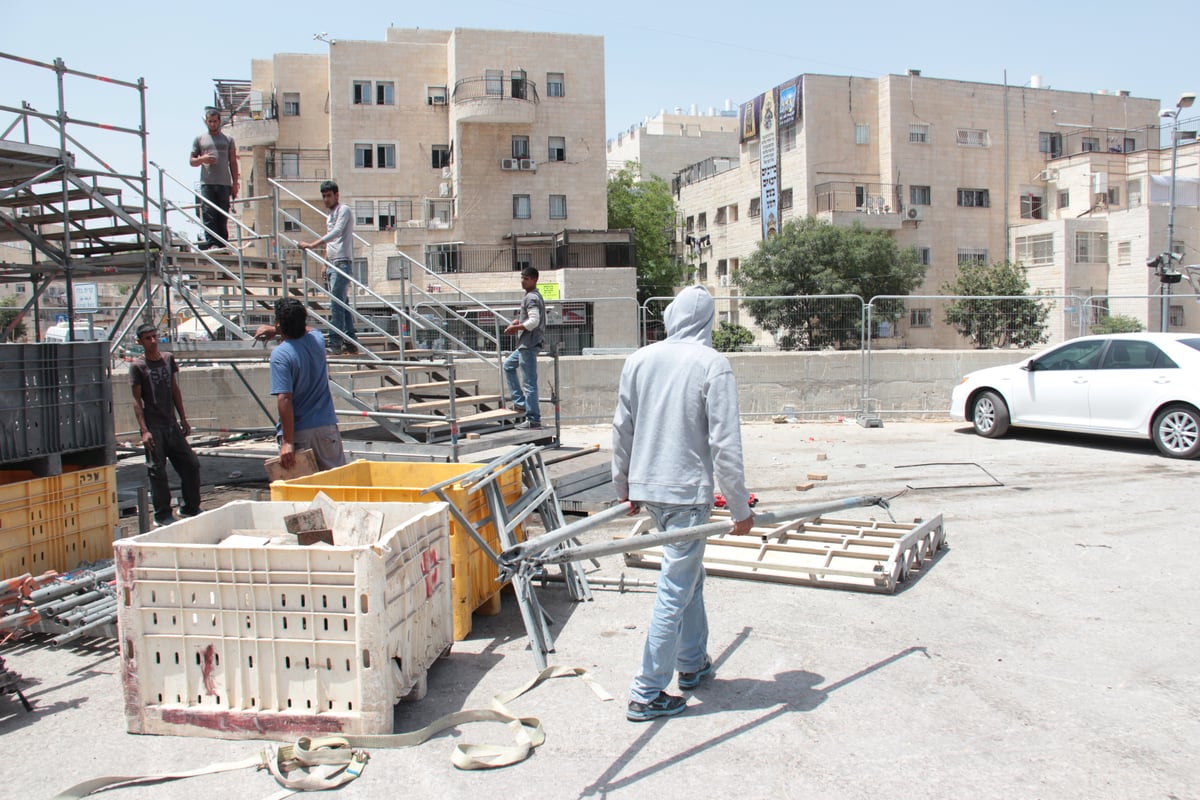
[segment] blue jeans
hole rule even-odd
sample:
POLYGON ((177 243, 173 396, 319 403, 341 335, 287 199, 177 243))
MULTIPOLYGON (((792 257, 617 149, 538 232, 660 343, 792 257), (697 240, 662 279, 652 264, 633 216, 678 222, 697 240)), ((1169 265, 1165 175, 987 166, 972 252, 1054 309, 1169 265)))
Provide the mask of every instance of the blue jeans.
MULTIPOLYGON (((349 309, 342 304, 348 304, 349 278, 337 272, 331 272, 332 278, 331 293, 337 302, 332 303, 330 322, 335 329, 342 333, 342 341, 335 341, 330 337, 330 345, 335 348, 342 348, 350 346, 356 341, 353 317, 349 309)), ((348 275, 351 271, 352 265, 350 260, 339 260, 332 262, 335 267, 348 275)))
MULTIPOLYGON (((631 687, 630 699, 648 704, 670 685, 674 671, 693 672, 702 668, 707 652, 708 628, 703 596, 705 539, 664 545, 662 562, 653 614, 644 648, 641 668, 631 687)), ((677 505, 642 503, 655 520, 660 530, 666 531, 687 528, 707 523, 711 516, 711 505, 677 505)))
POLYGON ((508 355, 503 364, 507 384, 513 404, 524 406, 527 420, 531 423, 540 424, 541 417, 540 412, 538 390, 537 359, 539 348, 520 347, 508 355), (518 366, 520 371, 520 382, 517 375, 518 366))

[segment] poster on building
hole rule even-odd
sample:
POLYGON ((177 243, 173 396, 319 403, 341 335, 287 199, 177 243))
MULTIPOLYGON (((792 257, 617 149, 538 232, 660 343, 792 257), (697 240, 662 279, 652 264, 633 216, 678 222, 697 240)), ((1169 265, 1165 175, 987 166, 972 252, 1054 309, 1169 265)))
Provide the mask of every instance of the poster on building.
POLYGON ((802 116, 802 75, 795 78, 778 86, 777 122, 779 127, 795 124, 802 116))
POLYGON ((777 154, 777 141, 776 90, 772 90, 762 96, 760 123, 760 177, 762 238, 770 241, 778 232, 779 225, 778 208, 778 194, 779 180, 777 154))
POLYGON ((760 96, 740 105, 739 110, 740 134, 740 142, 744 143, 758 137, 758 120, 762 97, 760 96))

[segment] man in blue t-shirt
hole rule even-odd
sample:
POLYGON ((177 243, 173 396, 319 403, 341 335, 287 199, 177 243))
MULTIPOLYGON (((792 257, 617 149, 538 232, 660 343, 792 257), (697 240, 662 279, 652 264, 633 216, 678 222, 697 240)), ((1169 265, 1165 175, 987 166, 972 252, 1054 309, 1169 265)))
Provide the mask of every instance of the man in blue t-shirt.
POLYGON ((307 311, 301 302, 293 298, 284 298, 275 303, 275 325, 261 325, 254 336, 258 339, 270 339, 281 335, 284 339, 272 352, 270 358, 271 394, 277 397, 280 439, 280 463, 286 469, 294 465, 296 450, 312 449, 319 469, 325 470, 344 465, 346 462, 330 389, 323 338, 319 332, 307 329, 307 311))

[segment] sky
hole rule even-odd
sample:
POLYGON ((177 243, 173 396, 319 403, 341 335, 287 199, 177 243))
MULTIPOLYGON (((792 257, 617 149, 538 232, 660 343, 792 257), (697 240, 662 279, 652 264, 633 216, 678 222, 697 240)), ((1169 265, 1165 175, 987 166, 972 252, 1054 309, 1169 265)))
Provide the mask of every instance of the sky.
MULTIPOLYGON (((606 133, 610 138, 662 110, 723 108, 726 100, 739 104, 797 74, 813 73, 875 77, 919 68, 924 76, 1000 84, 1026 85, 1038 74, 1044 87, 1082 92, 1127 90, 1172 108, 1182 91, 1200 91, 1200 64, 1186 37, 1165 37, 1164 14, 1147 14, 1110 0, 1097 0, 1084 9, 1068 3, 1014 2, 965 9, 962 3, 940 0, 840 3, 759 2, 750 6, 701 0, 624 4, 458 0, 451 4, 360 1, 350 4, 294 0, 284 3, 213 0, 198 4, 112 0, 107 2, 0 0, 0 52, 46 63, 60 57, 69 68, 146 85, 150 157, 187 187, 197 179, 186 158, 193 137, 203 131, 202 108, 212 100, 213 79, 249 79, 251 60, 279 52, 323 53, 329 46, 313 37, 324 32, 331 39, 383 41, 388 26, 434 29, 475 28, 593 34, 605 37, 606 133)), ((75 78, 66 80, 66 105, 73 118, 135 126, 140 114, 135 92, 75 78)), ((26 101, 42 112, 56 109, 54 73, 0 59, 0 105, 14 107, 26 101)), ((138 172, 141 158, 133 138, 87 130, 86 143, 118 170, 138 172)), ((1180 115, 1181 127, 1200 117, 1200 104, 1180 115)), ((12 123, 13 113, 0 111, 0 133, 12 123)))

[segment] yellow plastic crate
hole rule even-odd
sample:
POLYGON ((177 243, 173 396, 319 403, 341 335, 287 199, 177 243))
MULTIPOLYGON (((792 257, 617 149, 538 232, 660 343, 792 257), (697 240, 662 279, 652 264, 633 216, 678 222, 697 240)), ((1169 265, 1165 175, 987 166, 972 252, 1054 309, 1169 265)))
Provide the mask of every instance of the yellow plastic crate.
POLYGON ((355 546, 304 546, 255 542, 253 533, 227 542, 231 531, 284 531, 286 516, 307 509, 308 503, 238 501, 115 544, 122 679, 127 728, 132 733, 293 740, 299 735, 392 734, 395 702, 408 695, 418 699, 426 692, 428 669, 453 643, 446 503, 383 503, 366 506, 384 517, 381 536, 374 542, 355 546))
MULTIPOLYGON (((82 469, 56 476, 28 479, 0 484, 0 579, 18 576, 27 572, 36 575, 47 570, 68 571, 81 563, 111 558, 113 537, 118 518, 115 465, 82 469)), ((0 481, 9 476, 26 476, 25 471, 0 472, 0 481)))
MULTIPOLYGON (((385 462, 358 460, 346 465, 312 475, 271 484, 271 500, 309 502, 321 491, 335 502, 428 502, 437 500, 437 495, 423 491, 430 486, 475 470, 482 465, 466 463, 385 462)), ((451 516, 450 543, 454 613, 454 640, 464 640, 471 631, 473 611, 491 615, 499 612, 499 592, 504 584, 499 582, 497 567, 478 544, 451 516)), ((447 486, 446 496, 477 528, 482 536, 497 553, 501 550, 498 534, 491 523, 479 528, 489 511, 483 492, 470 493, 458 483, 447 486)), ((512 505, 523 493, 521 473, 519 465, 501 475, 501 493, 506 503, 512 505)), ((519 540, 523 537, 519 528, 515 535, 519 540)))

